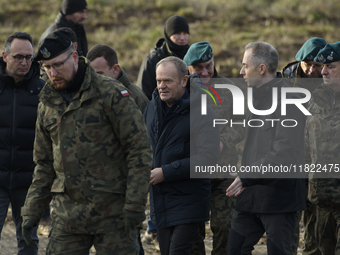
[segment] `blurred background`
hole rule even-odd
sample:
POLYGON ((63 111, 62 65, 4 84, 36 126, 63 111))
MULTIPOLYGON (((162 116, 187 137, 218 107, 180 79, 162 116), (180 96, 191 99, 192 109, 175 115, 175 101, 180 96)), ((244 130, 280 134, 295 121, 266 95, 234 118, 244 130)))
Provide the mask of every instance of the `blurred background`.
MULTIPOLYGON (((290 62, 295 61, 295 55, 305 41, 312 37, 323 37, 329 44, 340 40, 340 35, 337 29, 340 24, 340 1, 334 0, 218 0, 96 0, 87 0, 88 6, 88 17, 84 22, 89 48, 97 44, 106 44, 115 49, 119 58, 119 63, 127 73, 131 81, 136 83, 138 72, 143 59, 155 45, 158 39, 162 37, 166 20, 171 16, 177 14, 187 18, 190 28, 189 44, 201 41, 207 41, 212 45, 217 70, 221 75, 231 78, 240 77, 239 73, 245 45, 254 41, 265 41, 273 45, 278 51, 280 59, 279 70, 290 62)), ((61 7, 62 0, 18 0, 14 1, 0 0, 0 48, 2 52, 5 39, 11 34, 17 31, 23 31, 29 33, 34 39, 36 53, 38 40, 47 27, 53 23, 61 7)), ((14 227, 9 218, 3 231, 0 249, 2 254, 15 254, 16 248, 14 227)), ((47 234, 40 236, 41 240, 39 254, 44 254, 47 241, 47 234)), ((147 254, 159 254, 153 245, 144 244, 147 254)), ((208 226, 206 243, 207 251, 211 248, 211 234, 208 226)), ((238 149, 241 154, 243 145, 239 145, 238 149)), ((265 250, 255 254, 265 254, 265 250)), ((299 236, 303 237, 303 229, 299 236)))
MULTIPOLYGON (((306 40, 312 37, 323 37, 329 44, 340 40, 340 36, 337 29, 340 24, 340 17, 337 13, 340 9, 340 1, 332 0, 231 0, 93 0, 87 0, 88 6, 88 18, 84 22, 89 49, 96 44, 107 44, 118 52, 119 63, 127 72, 132 82, 136 82, 139 68, 143 59, 155 45, 158 39, 162 37, 165 23, 168 17, 177 14, 187 18, 190 28, 189 44, 201 41, 207 41, 212 45, 215 58, 215 64, 219 74, 228 77, 238 77, 245 44, 254 41, 265 41, 271 44, 278 50, 280 59, 279 70, 288 63, 295 60, 295 54, 306 40)), ((53 23, 61 7, 62 0, 18 0, 14 1, 0 0, 0 48, 3 52, 3 45, 6 38, 15 31, 23 31, 32 35, 35 44, 34 53, 37 49, 37 43, 41 35, 47 27, 53 23)))

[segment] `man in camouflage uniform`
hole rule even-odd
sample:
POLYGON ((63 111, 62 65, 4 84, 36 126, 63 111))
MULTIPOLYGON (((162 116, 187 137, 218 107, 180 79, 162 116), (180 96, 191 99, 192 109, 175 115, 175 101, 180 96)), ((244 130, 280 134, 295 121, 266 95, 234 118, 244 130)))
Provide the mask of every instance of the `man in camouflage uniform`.
MULTIPOLYGON (((149 102, 149 100, 141 89, 132 83, 123 69, 118 63, 118 59, 116 51, 110 47, 102 44, 98 44, 91 48, 86 57, 90 61, 92 66, 97 73, 117 80, 123 84, 127 89, 129 93, 136 103, 140 110, 143 114, 146 107, 149 102)), ((138 234, 138 240, 140 244, 140 254, 144 254, 144 251, 140 237, 140 231, 138 234)))
POLYGON ((310 103, 309 110, 312 115, 308 117, 306 124, 305 135, 305 163, 316 165, 314 171, 309 171, 309 191, 308 198, 316 207, 315 239, 319 250, 319 254, 325 255, 334 254, 340 254, 340 193, 339 189, 340 185, 339 173, 340 161, 340 81, 340 41, 332 44, 327 44, 324 48, 320 50, 314 61, 322 63, 323 67, 321 73, 323 77, 323 84, 314 91, 310 103), (315 170, 322 169, 320 174, 315 170))
MULTIPOLYGON (((211 255, 224 254, 226 250, 226 246, 231 225, 231 221, 236 201, 236 197, 226 197, 225 192, 226 188, 232 183, 233 179, 227 178, 211 178, 211 203, 210 226, 213 233, 213 249, 211 255)), ((189 49, 183 60, 188 66, 189 74, 196 74, 202 79, 203 83, 207 84, 212 87, 216 84, 233 84, 232 81, 218 74, 214 66, 213 50, 208 42, 199 42, 192 45, 189 49)), ((220 126, 220 155, 218 163, 221 166, 227 166, 229 165, 236 166, 238 161, 238 154, 236 150, 235 145, 243 140, 244 136, 244 128, 240 125, 236 125, 232 127, 228 125, 220 126)), ((233 117, 232 112, 233 99, 229 89, 216 89, 222 101, 222 105, 214 105, 212 102, 210 105, 216 113, 219 119, 224 119, 238 121, 239 117, 233 117)), ((204 242, 205 234, 205 226, 203 223, 200 227, 198 236, 192 250, 191 254, 205 254, 204 242)), ((202 84, 202 88, 209 89, 203 84, 202 84)))
POLYGON ((149 101, 148 99, 142 90, 131 82, 130 81, 127 75, 123 69, 118 63, 118 59, 116 51, 110 47, 102 44, 98 44, 93 47, 87 54, 87 58, 91 63, 92 66, 96 72, 103 75, 117 80, 123 84, 127 89, 129 93, 136 103, 140 109, 143 114, 149 101))
MULTIPOLYGON (((293 87, 301 87, 307 89, 312 93, 318 85, 319 86, 322 82, 321 76, 322 64, 314 61, 316 54, 326 45, 326 41, 322 38, 314 37, 306 41, 297 53, 295 57, 297 61, 287 64, 282 71, 282 75, 285 79, 286 84, 293 87)), ((314 237, 315 219, 315 207, 307 200, 308 209, 303 212, 303 222, 305 227, 304 242, 304 255, 314 255, 320 254, 317 247, 314 237)), ((300 234, 299 225, 302 215, 302 211, 297 212, 295 229, 293 239, 291 255, 296 255, 299 244, 300 234)), ((306 189, 308 189, 308 182, 306 179, 306 189)))
POLYGON ((41 60, 49 78, 40 94, 34 149, 34 160, 37 165, 34 172, 34 178, 22 210, 23 222, 23 234, 26 242, 30 244, 29 232, 39 219, 52 199, 53 209, 52 213, 53 221, 46 254, 87 254, 93 244, 98 254, 138 254, 137 227, 145 218, 145 209, 150 171, 152 164, 152 153, 149 143, 143 118, 137 106, 130 96, 125 87, 115 80, 96 74, 87 59, 78 56, 68 36, 62 30, 49 34, 35 56, 37 60, 41 60))

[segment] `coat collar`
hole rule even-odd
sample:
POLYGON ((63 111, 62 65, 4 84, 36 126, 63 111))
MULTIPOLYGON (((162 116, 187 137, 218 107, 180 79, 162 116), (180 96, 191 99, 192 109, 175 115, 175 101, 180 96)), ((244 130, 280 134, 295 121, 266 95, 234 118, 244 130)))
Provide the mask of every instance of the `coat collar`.
MULTIPOLYGON (((33 61, 30 69, 21 82, 21 87, 24 86, 26 90, 30 92, 32 94, 39 94, 43 86, 43 82, 39 82, 40 70, 40 66, 38 62, 34 61, 33 61), (38 82, 31 82, 32 80, 36 80, 38 82)), ((4 91, 8 85, 9 86, 14 87, 15 83, 14 78, 6 74, 5 70, 6 68, 6 64, 3 60, 3 57, 0 57, 0 81, 1 79, 0 86, 0 94, 4 93, 4 91)))
POLYGON ((129 88, 131 84, 131 83, 126 73, 125 72, 121 66, 120 68, 120 72, 121 74, 119 78, 118 77, 118 81, 122 83, 128 90, 129 88))
POLYGON ((254 99, 258 98, 262 98, 267 96, 267 95, 272 93, 272 88, 275 87, 280 87, 283 85, 279 83, 283 82, 282 81, 282 77, 281 73, 277 72, 277 76, 268 82, 253 90, 253 97, 254 99))

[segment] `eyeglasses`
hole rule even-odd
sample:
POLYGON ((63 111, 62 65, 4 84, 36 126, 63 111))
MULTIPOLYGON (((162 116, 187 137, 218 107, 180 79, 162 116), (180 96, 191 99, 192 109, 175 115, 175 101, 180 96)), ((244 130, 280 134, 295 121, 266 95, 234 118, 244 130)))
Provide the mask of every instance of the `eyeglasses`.
POLYGON ((322 65, 319 63, 308 63, 304 61, 301 61, 301 65, 303 65, 306 69, 310 69, 314 67, 316 69, 322 69, 322 65))
POLYGON ((49 71, 51 68, 52 66, 54 70, 60 70, 64 68, 64 63, 70 58, 73 53, 72 51, 64 61, 60 63, 56 63, 51 65, 42 65, 42 67, 44 67, 46 71, 49 71))
POLYGON ((25 57, 27 63, 29 63, 33 61, 33 57, 32 55, 28 55, 24 56, 20 54, 14 56, 10 54, 8 54, 14 58, 15 62, 21 63, 25 57))

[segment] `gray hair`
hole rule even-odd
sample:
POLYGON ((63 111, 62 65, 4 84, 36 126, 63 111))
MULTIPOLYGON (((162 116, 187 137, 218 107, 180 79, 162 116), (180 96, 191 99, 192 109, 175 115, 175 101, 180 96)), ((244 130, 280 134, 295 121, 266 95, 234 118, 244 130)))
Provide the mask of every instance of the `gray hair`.
POLYGON ((184 76, 188 74, 188 69, 187 65, 184 61, 177 57, 171 56, 169 57, 167 57, 159 61, 156 66, 156 69, 162 64, 166 62, 171 62, 175 64, 178 73, 178 77, 180 81, 184 76))
POLYGON ((252 53, 251 60, 254 64, 256 66, 263 64, 267 67, 268 72, 275 75, 277 71, 279 60, 278 53, 274 47, 270 44, 265 42, 252 42, 248 44, 247 44, 245 48, 245 50, 251 49, 252 53))
POLYGON ((28 40, 31 44, 33 48, 33 42, 32 38, 28 33, 24 32, 16 32, 14 33, 8 37, 7 38, 5 41, 4 48, 4 52, 7 52, 5 53, 10 54, 11 44, 15 38, 16 39, 28 40))

